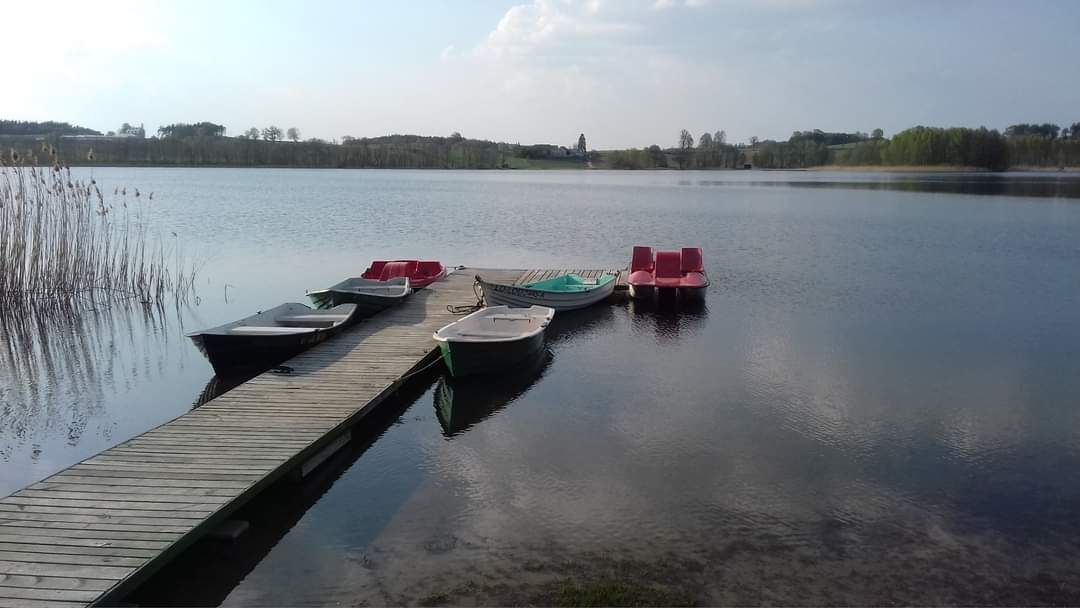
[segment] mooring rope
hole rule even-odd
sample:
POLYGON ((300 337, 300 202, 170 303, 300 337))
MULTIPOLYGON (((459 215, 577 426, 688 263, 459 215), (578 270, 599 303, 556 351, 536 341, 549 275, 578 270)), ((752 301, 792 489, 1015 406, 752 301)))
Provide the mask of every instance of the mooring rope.
POLYGON ((425 372, 429 370, 433 367, 442 363, 443 359, 442 359, 441 355, 423 367, 400 377, 398 380, 399 383, 403 383, 409 379, 425 372))
POLYGON ((446 308, 452 314, 458 315, 469 314, 477 311, 485 307, 483 293, 480 286, 479 275, 474 279, 473 288, 474 294, 477 299, 476 303, 471 305, 447 305, 446 308))

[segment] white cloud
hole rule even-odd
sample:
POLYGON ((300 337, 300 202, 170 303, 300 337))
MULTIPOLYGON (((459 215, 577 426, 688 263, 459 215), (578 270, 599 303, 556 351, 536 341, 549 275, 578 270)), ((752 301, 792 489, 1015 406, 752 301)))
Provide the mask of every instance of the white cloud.
POLYGON ((583 3, 561 2, 550 0, 535 0, 530 4, 522 4, 510 8, 484 42, 477 49, 477 54, 500 57, 530 54, 539 49, 556 47, 585 39, 631 33, 641 29, 638 24, 608 18, 603 4, 597 0, 583 3))

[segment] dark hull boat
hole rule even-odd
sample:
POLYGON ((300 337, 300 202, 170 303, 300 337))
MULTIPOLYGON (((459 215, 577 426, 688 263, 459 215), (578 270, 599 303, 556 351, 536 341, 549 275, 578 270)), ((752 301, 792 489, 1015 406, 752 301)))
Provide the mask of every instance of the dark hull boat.
POLYGON ((409 278, 400 277, 384 281, 371 280, 362 278, 349 278, 327 289, 308 292, 308 296, 318 308, 325 309, 344 304, 355 304, 357 308, 356 314, 358 318, 368 317, 387 308, 400 304, 412 291, 409 278))
POLYGON ((328 310, 314 310, 300 303, 287 303, 242 319, 213 328, 187 334, 209 361, 218 375, 227 376, 243 373, 257 373, 276 365, 341 332, 353 318, 356 311, 356 304, 344 304, 328 310))
POLYGON ((505 306, 495 306, 482 309, 440 329, 432 336, 438 343, 446 366, 452 375, 458 377, 491 372, 510 368, 541 350, 544 342, 544 332, 555 313, 554 309, 538 306, 526 308, 512 308, 505 306))
POLYGON ((546 348, 522 361, 514 367, 498 375, 473 378, 453 378, 445 376, 441 378, 434 393, 436 414, 445 436, 450 437, 460 434, 508 405, 525 393, 542 377, 553 359, 552 353, 546 348))

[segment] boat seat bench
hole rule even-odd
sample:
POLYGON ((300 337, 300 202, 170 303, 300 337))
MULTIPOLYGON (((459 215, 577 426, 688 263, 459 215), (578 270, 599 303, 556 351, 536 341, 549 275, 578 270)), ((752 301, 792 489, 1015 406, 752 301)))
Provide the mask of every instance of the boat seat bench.
POLYGON ((509 336, 504 332, 478 330, 470 330, 466 331, 461 331, 457 333, 458 336, 463 337, 483 337, 510 338, 513 336, 509 336))
POLYGON ((298 315, 288 315, 277 317, 276 321, 285 323, 292 322, 322 322, 331 323, 344 321, 348 319, 348 315, 328 314, 302 314, 298 315))
POLYGON ((236 334, 263 335, 282 335, 308 333, 315 331, 317 328, 269 326, 240 326, 230 329, 230 333, 236 334))

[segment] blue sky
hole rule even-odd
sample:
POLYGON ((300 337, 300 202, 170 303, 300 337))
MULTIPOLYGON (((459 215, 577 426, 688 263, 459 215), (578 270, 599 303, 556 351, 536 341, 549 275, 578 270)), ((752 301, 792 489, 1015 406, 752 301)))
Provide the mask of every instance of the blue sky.
POLYGON ((253 126, 298 127, 305 137, 371 136, 392 133, 451 134, 516 142, 572 143, 584 131, 595 148, 674 144, 682 127, 695 134, 724 129, 732 142, 751 136, 785 138, 795 129, 896 131, 916 124, 1004 127, 1015 122, 1080 122, 1080 2, 913 1, 900 3, 841 0, 539 0, 456 2, 244 2, 52 1, 45 3, 11 3, 3 9, 6 49, 18 59, 7 65, 0 117, 33 120, 63 120, 107 131, 123 122, 144 123, 151 132, 160 124, 206 120, 225 124, 232 135, 253 126))

